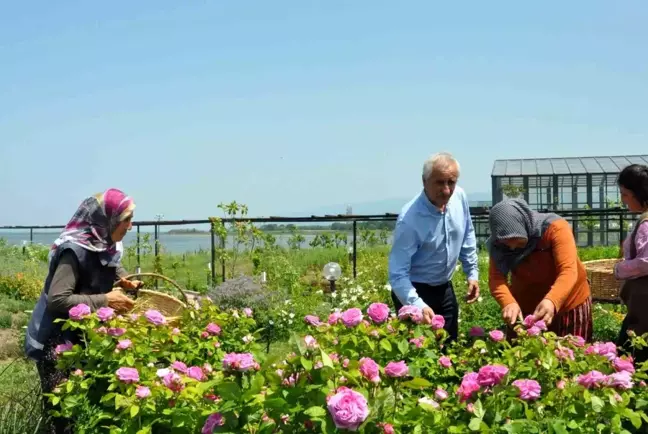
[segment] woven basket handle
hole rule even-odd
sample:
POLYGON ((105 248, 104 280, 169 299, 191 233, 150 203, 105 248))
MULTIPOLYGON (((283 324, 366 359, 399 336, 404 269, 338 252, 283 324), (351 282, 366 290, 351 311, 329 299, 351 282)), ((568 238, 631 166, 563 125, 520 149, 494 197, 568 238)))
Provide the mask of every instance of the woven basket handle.
MULTIPOLYGON (((168 282, 172 284, 181 293, 185 303, 189 306, 189 300, 186 294, 179 284, 173 280, 163 275, 155 273, 137 273, 131 274, 122 278, 128 280, 137 277, 150 277, 159 278, 168 282)), ((116 284, 120 281, 118 280, 116 284)))

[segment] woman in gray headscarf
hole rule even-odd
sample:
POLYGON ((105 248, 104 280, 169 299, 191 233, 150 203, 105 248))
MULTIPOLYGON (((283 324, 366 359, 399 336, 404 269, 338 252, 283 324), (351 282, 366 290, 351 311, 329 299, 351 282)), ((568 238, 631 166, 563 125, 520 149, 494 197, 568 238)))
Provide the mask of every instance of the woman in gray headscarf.
POLYGON ((488 241, 490 258, 489 285, 491 292, 502 308, 503 318, 509 327, 514 325, 516 321, 530 315, 534 316, 535 321, 544 320, 549 329, 560 336, 571 335, 580 336, 589 342, 592 335, 591 294, 584 266, 578 257, 577 249, 572 230, 567 221, 555 214, 539 213, 531 209, 525 201, 518 199, 507 199, 492 207, 489 217, 491 236, 488 241))

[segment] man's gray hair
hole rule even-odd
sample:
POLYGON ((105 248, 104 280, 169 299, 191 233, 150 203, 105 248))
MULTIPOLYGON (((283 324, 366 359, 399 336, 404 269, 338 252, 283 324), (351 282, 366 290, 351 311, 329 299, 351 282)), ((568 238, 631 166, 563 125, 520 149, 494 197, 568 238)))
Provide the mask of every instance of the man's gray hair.
POLYGON ((435 168, 444 168, 450 166, 456 167, 458 174, 460 171, 460 166, 458 162, 450 153, 446 152, 441 152, 433 155, 426 160, 423 167, 423 181, 427 180, 432 174, 435 168))

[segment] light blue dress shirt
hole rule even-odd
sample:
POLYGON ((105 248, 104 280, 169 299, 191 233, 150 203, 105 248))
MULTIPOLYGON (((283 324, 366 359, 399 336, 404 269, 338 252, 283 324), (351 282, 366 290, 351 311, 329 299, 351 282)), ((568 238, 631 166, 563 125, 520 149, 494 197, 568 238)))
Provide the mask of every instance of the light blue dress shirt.
POLYGON ((423 283, 431 285, 443 285, 452 279, 458 260, 462 263, 463 269, 470 280, 478 280, 478 262, 475 231, 472 222, 467 198, 464 190, 457 186, 443 213, 431 203, 423 191, 403 207, 396 224, 391 251, 389 257, 389 279, 392 290, 400 301, 405 305, 413 305, 423 308, 428 306, 418 294, 411 282, 423 283))

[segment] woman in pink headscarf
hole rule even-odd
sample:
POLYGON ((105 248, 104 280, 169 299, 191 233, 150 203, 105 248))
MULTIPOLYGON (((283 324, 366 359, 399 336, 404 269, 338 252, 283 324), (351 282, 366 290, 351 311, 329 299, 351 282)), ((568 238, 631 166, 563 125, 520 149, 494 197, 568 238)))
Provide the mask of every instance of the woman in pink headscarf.
MULTIPOLYGON (((59 323, 53 321, 58 318, 68 318, 70 309, 83 303, 93 312, 102 307, 109 307, 118 312, 130 311, 135 302, 120 291, 112 291, 114 282, 121 278, 120 285, 124 290, 139 287, 140 282, 123 279, 128 274, 120 263, 123 253, 122 239, 131 228, 135 205, 132 199, 120 190, 110 188, 104 192, 89 197, 83 201, 62 232, 51 247, 49 255, 49 270, 44 287, 29 324, 25 341, 25 353, 37 363, 43 393, 49 393, 69 374, 56 369, 56 347, 62 345, 80 343, 79 336, 72 331, 63 331, 59 323)), ((48 432, 57 433, 71 432, 72 421, 53 419, 48 432)))

